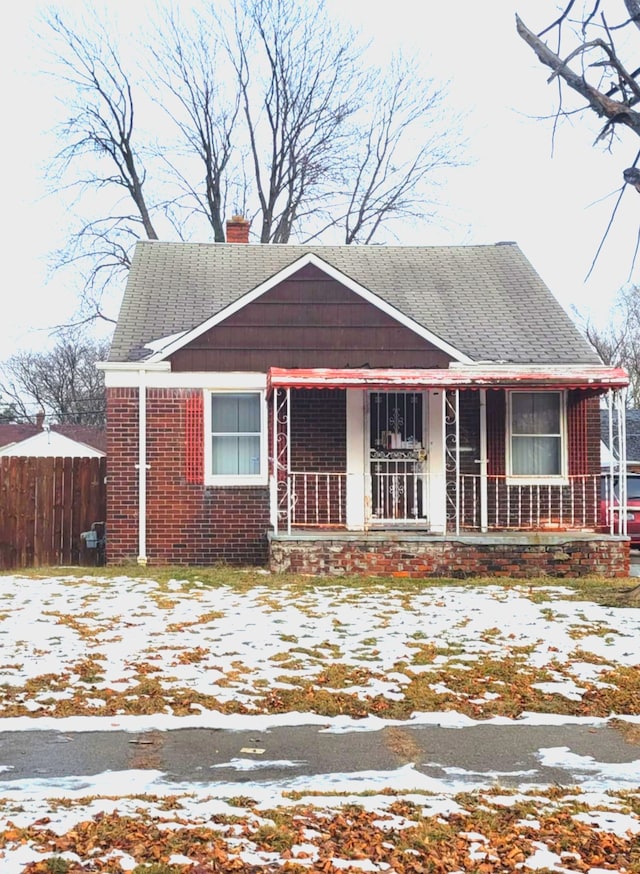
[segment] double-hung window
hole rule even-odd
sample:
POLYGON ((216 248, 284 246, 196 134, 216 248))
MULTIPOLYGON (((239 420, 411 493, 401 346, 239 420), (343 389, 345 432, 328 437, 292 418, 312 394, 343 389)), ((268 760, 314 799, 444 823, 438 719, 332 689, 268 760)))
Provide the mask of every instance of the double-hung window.
POLYGON ((210 391, 208 395, 207 423, 208 439, 206 458, 207 482, 214 485, 245 485, 262 484, 266 482, 265 431, 265 407, 263 392, 218 392, 210 391))
POLYGON ((514 391, 508 393, 508 430, 507 467, 508 473, 511 477, 536 481, 566 476, 565 403, 565 396, 563 392, 541 392, 514 391))

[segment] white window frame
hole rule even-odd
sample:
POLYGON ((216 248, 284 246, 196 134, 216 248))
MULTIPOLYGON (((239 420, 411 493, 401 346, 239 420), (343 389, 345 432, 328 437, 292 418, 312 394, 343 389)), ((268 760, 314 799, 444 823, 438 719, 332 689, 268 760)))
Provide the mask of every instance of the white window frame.
POLYGON ((229 387, 222 389, 205 389, 204 394, 204 462, 205 468, 204 483, 208 486, 266 486, 268 482, 267 447, 267 437, 266 433, 267 417, 266 393, 264 389, 238 388, 229 387), (212 425, 211 398, 216 395, 230 395, 247 394, 259 396, 260 410, 260 426, 259 473, 250 475, 232 474, 216 475, 212 474, 212 425))
POLYGON ((555 436, 560 436, 560 473, 549 475, 519 475, 512 472, 513 407, 512 402, 513 396, 517 394, 528 394, 539 393, 527 389, 507 390, 506 419, 506 479, 508 485, 534 485, 543 484, 568 485, 567 409, 567 391, 560 389, 542 393, 547 394, 553 394, 559 397, 560 411, 560 434, 555 436))

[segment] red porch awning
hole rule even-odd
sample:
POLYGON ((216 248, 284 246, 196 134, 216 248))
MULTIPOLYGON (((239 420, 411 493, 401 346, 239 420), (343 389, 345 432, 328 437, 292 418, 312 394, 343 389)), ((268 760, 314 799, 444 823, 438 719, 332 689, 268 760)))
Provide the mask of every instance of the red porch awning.
POLYGON ((630 381, 625 369, 600 365, 506 366, 472 365, 443 369, 413 369, 371 368, 338 369, 328 368, 298 369, 271 368, 268 373, 268 391, 277 388, 335 389, 356 388, 365 388, 378 391, 429 388, 452 389, 511 388, 523 387, 533 389, 555 388, 598 389, 617 389, 627 387, 630 381))

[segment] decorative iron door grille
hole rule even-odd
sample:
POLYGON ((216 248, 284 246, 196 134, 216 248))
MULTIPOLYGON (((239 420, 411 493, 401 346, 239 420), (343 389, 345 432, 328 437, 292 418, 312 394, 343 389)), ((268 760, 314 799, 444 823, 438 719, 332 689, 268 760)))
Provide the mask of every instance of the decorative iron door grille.
POLYGON ((426 454, 424 437, 423 398, 422 393, 410 392, 371 392, 370 397, 370 494, 372 521, 401 523, 424 520, 426 515, 426 454))

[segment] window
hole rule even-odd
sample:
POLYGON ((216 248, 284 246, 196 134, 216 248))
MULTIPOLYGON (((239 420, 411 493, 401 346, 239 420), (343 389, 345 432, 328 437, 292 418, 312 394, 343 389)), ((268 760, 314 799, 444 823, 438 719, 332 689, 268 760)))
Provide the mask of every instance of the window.
POLYGON ((560 392, 509 392, 508 441, 508 471, 511 476, 535 479, 563 476, 566 471, 564 429, 564 417, 565 413, 564 394, 560 392))
POLYGON ((213 484, 260 484, 266 481, 263 428, 264 416, 263 396, 261 392, 211 392, 208 413, 208 428, 210 436, 207 455, 207 480, 213 484))

